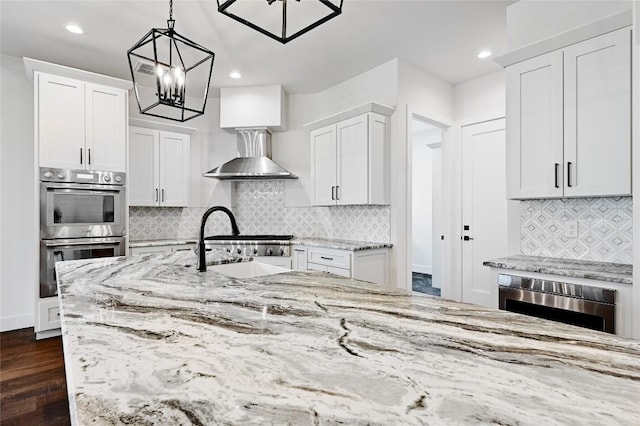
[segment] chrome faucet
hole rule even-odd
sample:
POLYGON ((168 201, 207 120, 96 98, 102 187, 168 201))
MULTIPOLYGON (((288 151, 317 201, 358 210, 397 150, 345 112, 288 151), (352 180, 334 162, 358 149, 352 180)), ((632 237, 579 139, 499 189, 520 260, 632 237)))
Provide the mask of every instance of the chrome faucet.
POLYGON ((239 235, 239 232, 236 221, 232 213, 228 208, 221 206, 215 206, 208 209, 204 214, 201 221, 201 225, 199 241, 198 248, 198 271, 202 272, 206 272, 206 252, 204 240, 205 225, 208 218, 211 214, 217 211, 224 212, 229 218, 231 223, 232 231, 232 235, 237 236, 239 235))

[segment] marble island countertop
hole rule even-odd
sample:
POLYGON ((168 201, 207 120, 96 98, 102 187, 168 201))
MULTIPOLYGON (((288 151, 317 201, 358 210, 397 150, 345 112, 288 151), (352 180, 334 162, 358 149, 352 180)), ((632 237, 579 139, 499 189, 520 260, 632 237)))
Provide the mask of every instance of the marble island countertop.
MULTIPOLYGON (((348 250, 354 251, 384 248, 391 248, 392 244, 388 243, 368 242, 336 239, 309 237, 298 237, 290 241, 292 244, 312 246, 348 250)), ((192 243, 197 244, 197 238, 192 239, 188 239, 165 240, 138 240, 129 242, 129 247, 133 248, 189 244, 192 243)))
POLYGON ((502 269, 507 269, 550 274, 569 277, 583 278, 611 282, 616 282, 626 284, 632 284, 632 265, 606 262, 602 262, 546 257, 520 255, 515 255, 482 262, 483 265, 502 269))
POLYGON ((250 279, 232 279, 210 269, 205 273, 196 273, 194 253, 182 252, 165 255, 95 259, 57 263, 65 364, 73 424, 102 425, 125 424, 427 424, 517 424, 521 425, 562 424, 636 424, 640 414, 640 341, 626 340, 612 335, 485 308, 400 291, 383 289, 369 283, 308 271, 298 271, 250 279))

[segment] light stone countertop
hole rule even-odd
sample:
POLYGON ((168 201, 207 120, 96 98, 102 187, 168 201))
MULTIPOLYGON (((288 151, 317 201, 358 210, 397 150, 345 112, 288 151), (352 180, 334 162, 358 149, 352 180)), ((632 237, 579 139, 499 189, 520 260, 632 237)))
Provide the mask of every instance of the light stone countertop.
MULTIPOLYGON (((168 254, 57 262, 65 363, 73 424, 92 425, 137 424, 340 424, 467 425, 471 424, 566 425, 599 424, 634 425, 640 417, 640 342, 594 331, 505 312, 377 286, 359 281, 311 271, 298 271, 251 279, 233 279, 209 269, 205 274, 195 271, 195 254, 188 252, 168 254)), ((213 253, 210 261, 229 262, 237 260, 213 253)))
POLYGON ((633 284, 632 273, 633 267, 629 264, 625 264, 579 260, 547 257, 520 255, 516 255, 495 259, 483 262, 483 265, 503 269, 515 270, 551 274, 561 276, 590 279, 602 281, 629 284, 633 284))
POLYGON ((186 245, 184 244, 197 244, 198 240, 194 238, 195 239, 177 239, 155 240, 143 240, 129 241, 129 248, 141 248, 161 246, 186 245))
POLYGON ((292 240, 292 244, 329 248, 354 251, 384 248, 391 248, 393 244, 389 243, 367 242, 346 240, 323 238, 314 238, 298 237, 292 240))

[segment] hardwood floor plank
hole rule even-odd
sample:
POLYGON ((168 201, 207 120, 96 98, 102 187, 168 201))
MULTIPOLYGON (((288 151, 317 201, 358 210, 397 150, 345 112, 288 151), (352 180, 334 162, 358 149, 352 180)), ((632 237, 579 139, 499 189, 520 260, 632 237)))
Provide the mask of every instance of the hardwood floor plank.
POLYGON ((61 337, 56 337, 36 342, 33 328, 0 333, 0 424, 5 425, 70 425, 65 373, 61 337))

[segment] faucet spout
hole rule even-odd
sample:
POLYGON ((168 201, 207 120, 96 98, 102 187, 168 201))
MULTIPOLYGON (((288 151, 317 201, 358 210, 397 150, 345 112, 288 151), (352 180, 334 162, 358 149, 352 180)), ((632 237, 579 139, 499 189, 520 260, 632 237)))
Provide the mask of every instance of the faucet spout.
POLYGON ((201 225, 199 238, 198 249, 198 271, 202 272, 206 272, 206 251, 205 247, 204 238, 205 227, 207 220, 211 214, 217 211, 220 211, 224 213, 229 217, 231 225, 232 231, 232 235, 236 236, 240 234, 235 218, 233 214, 228 208, 221 206, 215 206, 210 208, 204 213, 201 221, 201 225))

